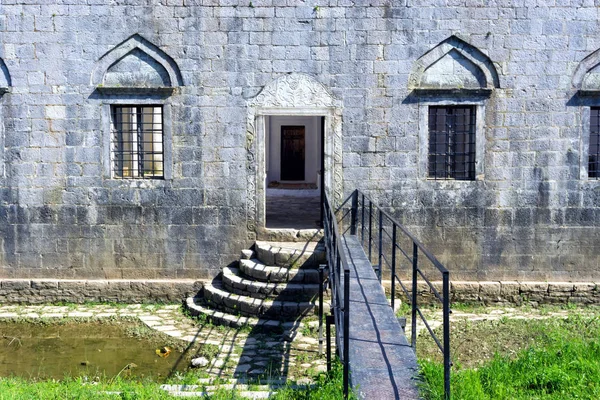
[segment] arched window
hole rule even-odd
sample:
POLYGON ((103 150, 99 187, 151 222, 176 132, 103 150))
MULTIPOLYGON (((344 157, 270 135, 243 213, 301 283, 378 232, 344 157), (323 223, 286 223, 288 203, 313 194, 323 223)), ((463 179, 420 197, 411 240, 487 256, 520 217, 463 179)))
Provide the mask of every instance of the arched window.
POLYGON ((582 132, 580 146, 580 179, 600 180, 600 49, 595 51, 582 60, 577 67, 573 76, 572 81, 573 87, 577 90, 578 98, 577 104, 581 106, 582 128, 582 132))
MULTIPOLYGON (((8 92, 11 85, 11 80, 9 72, 3 60, 0 57, 0 103, 4 94, 8 92)), ((2 114, 1 103, 0 104, 0 177, 4 176, 4 138, 5 134, 4 129, 4 123, 2 114)))
POLYGON ((98 95, 104 102, 103 116, 105 121, 105 164, 106 175, 114 179, 170 179, 172 173, 170 104, 169 99, 177 87, 183 86, 182 76, 175 61, 158 47, 136 34, 106 53, 98 61, 92 74, 92 82, 98 95))
POLYGON ((499 77, 491 60, 478 49, 456 37, 452 36, 442 42, 418 59, 415 63, 409 79, 409 87, 419 106, 420 122, 419 120, 420 142, 424 144, 420 149, 420 176, 436 180, 474 180, 483 178, 483 153, 485 148, 483 119, 486 101, 492 93, 494 88, 499 88, 499 77))

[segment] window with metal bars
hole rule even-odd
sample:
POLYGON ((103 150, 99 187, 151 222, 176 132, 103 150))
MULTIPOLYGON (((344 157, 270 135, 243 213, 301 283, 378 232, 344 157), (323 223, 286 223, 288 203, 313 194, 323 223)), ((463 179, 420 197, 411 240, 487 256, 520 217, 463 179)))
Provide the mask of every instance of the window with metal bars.
POLYGON ((600 107, 591 107, 590 112, 590 134, 589 141, 588 164, 588 178, 600 179, 600 107))
POLYGON ((113 168, 113 177, 117 179, 160 179, 164 177, 163 111, 162 106, 137 106, 132 105, 128 106, 111 106, 112 117, 111 148, 111 161, 113 168))
POLYGON ((476 114, 474 106, 430 106, 428 124, 429 133, 428 177, 438 180, 475 180, 475 142, 476 114))

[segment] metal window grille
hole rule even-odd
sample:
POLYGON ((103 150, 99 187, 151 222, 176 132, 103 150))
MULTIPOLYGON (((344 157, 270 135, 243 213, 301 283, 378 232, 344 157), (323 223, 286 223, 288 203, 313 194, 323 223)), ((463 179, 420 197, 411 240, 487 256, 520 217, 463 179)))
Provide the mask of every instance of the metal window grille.
POLYGON ((590 136, 589 141, 588 176, 590 178, 600 179, 600 107, 592 107, 590 111, 590 136))
POLYGON ((113 177, 119 179, 162 179, 164 175, 163 111, 161 106, 112 106, 112 125, 111 160, 113 167, 113 177))
POLYGON ((429 177, 438 180, 475 180, 475 128, 476 114, 474 106, 430 106, 429 111, 429 146, 428 171, 429 177))

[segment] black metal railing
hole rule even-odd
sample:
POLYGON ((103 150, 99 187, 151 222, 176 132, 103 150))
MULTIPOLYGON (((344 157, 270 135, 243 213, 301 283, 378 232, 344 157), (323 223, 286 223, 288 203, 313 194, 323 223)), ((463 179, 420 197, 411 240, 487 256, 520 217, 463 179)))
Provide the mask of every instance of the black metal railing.
MULTIPOLYGON (((331 347, 330 343, 331 334, 330 327, 333 323, 336 328, 336 349, 343 366, 343 388, 344 398, 348 399, 349 389, 349 310, 350 288, 350 270, 343 249, 336 214, 329 201, 327 194, 322 195, 323 203, 323 226, 329 276, 329 283, 331 290, 331 311, 332 315, 327 317, 326 329, 327 333, 327 368, 331 371, 331 347)), ((321 286, 319 302, 319 318, 320 324, 318 332, 322 333, 323 303, 323 287, 321 286)), ((321 269, 321 283, 323 278, 323 273, 321 269)))
POLYGON ((443 355, 444 373, 444 391, 446 400, 450 400, 450 326, 449 322, 450 304, 449 271, 401 224, 363 193, 357 190, 353 194, 352 200, 350 234, 357 235, 360 228, 360 240, 371 262, 376 260, 374 265, 380 282, 384 265, 389 269, 391 278, 391 305, 394 310, 396 294, 396 283, 400 286, 410 303, 412 311, 411 332, 411 345, 416 353, 417 337, 417 314, 420 318, 443 355), (443 311, 443 337, 441 342, 434 332, 420 308, 418 302, 418 281, 424 281, 436 300, 442 303, 443 311), (442 278, 442 295, 426 274, 429 273, 440 273, 442 278), (407 276, 411 276, 412 282, 410 291, 397 273, 405 272, 407 276), (424 262, 431 264, 429 269, 423 266, 424 262), (377 250, 376 258, 373 253, 376 246, 377 250), (419 255, 424 255, 424 261, 419 255))

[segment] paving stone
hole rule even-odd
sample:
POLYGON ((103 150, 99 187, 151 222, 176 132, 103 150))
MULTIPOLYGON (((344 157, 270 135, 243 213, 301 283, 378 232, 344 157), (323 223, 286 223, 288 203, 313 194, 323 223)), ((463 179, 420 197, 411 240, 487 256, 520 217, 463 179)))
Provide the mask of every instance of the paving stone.
POLYGON ((86 312, 79 311, 75 312, 70 312, 67 314, 69 317, 78 318, 89 318, 93 316, 94 314, 91 312, 86 312))

